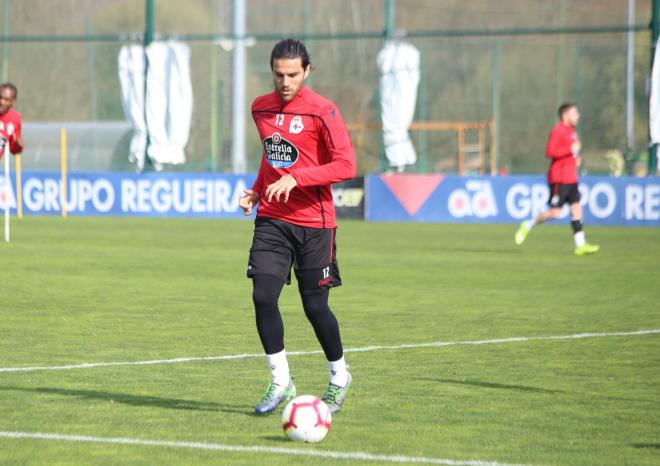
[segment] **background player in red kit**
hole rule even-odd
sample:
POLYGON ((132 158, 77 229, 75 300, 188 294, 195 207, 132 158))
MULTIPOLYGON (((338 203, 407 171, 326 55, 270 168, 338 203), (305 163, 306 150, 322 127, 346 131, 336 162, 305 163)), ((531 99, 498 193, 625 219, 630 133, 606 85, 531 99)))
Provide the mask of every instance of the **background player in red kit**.
POLYGON ((335 104, 305 87, 304 83, 312 68, 305 45, 295 39, 285 39, 276 44, 272 50, 270 62, 275 91, 255 99, 252 105, 252 113, 263 147, 263 154, 257 178, 252 188, 247 190, 239 203, 247 216, 258 203, 253 240, 250 252, 247 275, 253 280, 253 299, 258 333, 268 360, 271 376, 266 392, 255 408, 256 414, 267 414, 275 410, 280 403, 296 395, 296 389, 290 376, 284 345, 284 328, 278 305, 279 296, 285 283, 290 284, 290 272, 293 265, 305 314, 312 325, 329 365, 329 384, 323 397, 333 413, 341 409, 351 383, 344 356, 338 323, 328 305, 329 289, 341 285, 336 253, 336 226, 331 184, 355 177, 355 157, 348 130, 335 104))
MULTIPOLYGON (((17 96, 17 89, 12 83, 4 83, 0 85, 0 135, 9 142, 9 148, 12 154, 17 154, 21 153, 24 147, 24 143, 22 137, 22 121, 21 114, 13 109, 17 96)), ((0 150, 0 158, 2 158, 4 152, 0 150)))
POLYGON ((563 103, 558 110, 559 121, 551 130, 546 148, 546 157, 550 158, 551 162, 548 172, 548 182, 550 190, 550 196, 548 201, 549 209, 539 214, 535 218, 522 222, 514 237, 515 243, 519 245, 523 243, 528 233, 534 226, 561 216, 561 207, 568 202, 570 206, 571 224, 574 233, 575 255, 593 254, 599 250, 599 246, 587 243, 582 226, 582 209, 578 187, 577 167, 582 163, 579 155, 581 144, 575 129, 580 117, 577 107, 574 103, 563 103))

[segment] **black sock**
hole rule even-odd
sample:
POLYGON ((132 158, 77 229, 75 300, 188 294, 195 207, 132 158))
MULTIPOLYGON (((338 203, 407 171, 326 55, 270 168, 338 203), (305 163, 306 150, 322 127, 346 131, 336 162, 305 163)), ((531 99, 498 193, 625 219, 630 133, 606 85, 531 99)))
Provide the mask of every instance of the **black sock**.
POLYGON ((573 230, 574 234, 579 232, 582 231, 582 224, 580 220, 572 220, 571 222, 571 226, 573 230))

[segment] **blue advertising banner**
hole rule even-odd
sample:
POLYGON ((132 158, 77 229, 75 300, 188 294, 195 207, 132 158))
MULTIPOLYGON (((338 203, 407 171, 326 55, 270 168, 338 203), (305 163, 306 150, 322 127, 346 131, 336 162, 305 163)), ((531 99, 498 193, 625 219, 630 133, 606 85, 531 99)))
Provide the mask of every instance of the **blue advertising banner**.
MULTIPOLYGON (((373 175, 366 177, 366 192, 365 219, 375 221, 461 222, 474 223, 516 223, 534 216, 547 208, 549 190, 544 176, 468 177, 436 174, 429 175, 402 174, 398 175, 373 175)), ((660 226, 660 178, 611 177, 583 176, 580 181, 581 202, 584 209, 584 222, 590 225, 603 225, 660 226)), ((569 208, 565 205, 563 218, 568 220, 569 208)))
MULTIPOLYGON (((424 175, 403 174, 399 175, 371 175, 365 178, 364 201, 365 219, 376 221, 460 222, 478 223, 515 223, 530 218, 546 208, 549 193, 544 176, 471 177, 435 174, 424 175)), ((218 218, 245 218, 237 203, 245 188, 253 185, 255 174, 233 175, 193 173, 70 173, 67 184, 67 214, 73 215, 213 217, 218 218)), ((660 178, 608 177, 584 176, 580 183, 585 222, 592 225, 627 225, 660 227, 660 178)), ((56 215, 61 212, 60 174, 56 172, 24 172, 22 178, 23 214, 56 215)), ((11 211, 16 213, 17 197, 15 178, 12 172, 8 200, 11 211)), ((4 208, 5 200, 4 179, 0 176, 0 208, 4 208)), ((568 218, 568 207, 564 211, 564 219, 568 218)))
MULTIPOLYGON (((255 174, 229 175, 181 173, 155 173, 141 174, 119 173, 69 173, 68 178, 66 207, 68 215, 78 216, 93 215, 124 216, 171 216, 237 218, 245 217, 237 204, 245 189, 251 187, 255 179, 255 174)), ((59 173, 24 172, 22 176, 22 199, 24 214, 59 214, 61 210, 61 182, 59 173)), ((15 213, 17 204, 16 181, 12 173, 8 198, 11 211, 15 213)), ((0 176, 0 206, 4 207, 4 179, 0 176)))

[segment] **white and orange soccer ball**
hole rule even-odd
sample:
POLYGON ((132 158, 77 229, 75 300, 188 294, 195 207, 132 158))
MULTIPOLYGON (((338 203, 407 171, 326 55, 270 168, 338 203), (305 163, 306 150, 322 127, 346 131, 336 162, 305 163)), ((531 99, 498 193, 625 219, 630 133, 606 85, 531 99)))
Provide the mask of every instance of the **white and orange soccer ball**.
POLYGON ((295 398, 288 403, 284 409, 282 417, 282 426, 285 433, 291 440, 312 443, 320 442, 325 438, 331 426, 331 413, 326 403, 316 396, 310 395, 303 395, 295 398))

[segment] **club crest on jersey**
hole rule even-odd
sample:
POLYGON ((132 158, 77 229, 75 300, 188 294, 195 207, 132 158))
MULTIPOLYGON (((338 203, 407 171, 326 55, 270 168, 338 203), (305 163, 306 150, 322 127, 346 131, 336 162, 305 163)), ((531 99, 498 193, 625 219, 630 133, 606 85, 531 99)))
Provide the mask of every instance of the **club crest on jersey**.
POLYGON ((264 153, 269 164, 275 168, 287 168, 295 164, 299 157, 298 149, 285 139, 278 133, 273 133, 273 135, 263 140, 264 153))
POLYGON ((303 131, 304 127, 303 123, 302 118, 301 116, 296 116, 291 120, 289 128, 289 133, 294 134, 299 134, 303 131))

